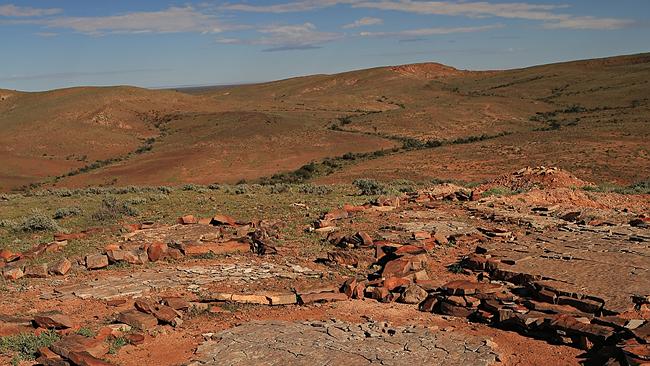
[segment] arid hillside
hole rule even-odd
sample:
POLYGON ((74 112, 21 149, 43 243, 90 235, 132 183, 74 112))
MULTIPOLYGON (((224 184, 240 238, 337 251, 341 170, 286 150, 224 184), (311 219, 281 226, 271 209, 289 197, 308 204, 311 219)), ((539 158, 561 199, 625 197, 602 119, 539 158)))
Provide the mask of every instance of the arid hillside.
POLYGON ((172 91, 150 90, 127 87, 99 88, 77 88, 38 93, 25 93, 0 90, 0 166, 0 189, 6 191, 32 184, 63 186, 202 183, 250 181, 276 176, 269 181, 296 181, 347 182, 360 176, 388 180, 403 178, 420 180, 443 179, 478 181, 528 165, 560 166, 589 181, 627 184, 648 179, 650 168, 650 128, 648 124, 650 85, 650 53, 604 59, 571 62, 513 70, 481 72, 465 71, 434 63, 375 68, 332 75, 318 75, 253 85, 172 91))

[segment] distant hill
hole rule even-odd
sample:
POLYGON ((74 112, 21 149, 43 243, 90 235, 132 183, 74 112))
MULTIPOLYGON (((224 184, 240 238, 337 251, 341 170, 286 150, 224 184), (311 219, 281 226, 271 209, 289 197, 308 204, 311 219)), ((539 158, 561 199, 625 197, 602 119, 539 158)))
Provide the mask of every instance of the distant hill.
POLYGON ((478 180, 528 165, 557 165, 589 180, 627 183, 648 178, 650 167, 650 104, 650 53, 538 66, 516 70, 473 72, 433 63, 374 68, 333 75, 315 75, 259 84, 175 91, 138 89, 133 87, 75 88, 28 94, 0 89, 0 189, 7 190, 34 183, 63 186, 237 182, 293 171, 310 162, 315 162, 315 171, 299 177, 319 182, 339 182, 361 177, 384 179, 450 179, 478 180), (323 161, 328 157, 339 157, 348 153, 347 158, 323 161))

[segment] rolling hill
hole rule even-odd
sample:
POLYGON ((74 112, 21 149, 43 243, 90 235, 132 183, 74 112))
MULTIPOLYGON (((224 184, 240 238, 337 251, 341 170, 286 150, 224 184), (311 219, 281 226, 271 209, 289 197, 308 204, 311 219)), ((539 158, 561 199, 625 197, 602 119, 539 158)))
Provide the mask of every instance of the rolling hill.
POLYGON ((317 75, 252 85, 185 90, 149 90, 131 87, 77 88, 34 93, 0 90, 0 151, 0 190, 9 190, 32 184, 67 186, 144 184, 149 185, 250 181, 294 170, 313 161, 316 168, 300 178, 329 183, 364 177, 383 179, 448 179, 479 180, 529 165, 556 165, 571 171, 587 180, 626 183, 647 179, 650 174, 650 104, 650 53, 539 66, 514 70, 473 72, 433 63, 374 68, 333 75, 317 75))

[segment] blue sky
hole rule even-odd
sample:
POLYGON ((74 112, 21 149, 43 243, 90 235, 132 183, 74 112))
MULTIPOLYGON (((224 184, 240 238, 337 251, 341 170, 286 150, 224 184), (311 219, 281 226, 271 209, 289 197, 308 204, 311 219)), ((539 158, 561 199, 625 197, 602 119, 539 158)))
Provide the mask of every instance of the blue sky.
POLYGON ((81 85, 134 85, 148 87, 219 84, 263 81, 316 73, 330 73, 377 66, 432 61, 467 69, 502 69, 561 61, 650 51, 650 0, 578 0, 574 1, 526 0, 451 0, 443 1, 399 0, 306 0, 264 1, 242 0, 219 1, 113 0, 52 0, 0 1, 0 88, 34 91, 81 85))

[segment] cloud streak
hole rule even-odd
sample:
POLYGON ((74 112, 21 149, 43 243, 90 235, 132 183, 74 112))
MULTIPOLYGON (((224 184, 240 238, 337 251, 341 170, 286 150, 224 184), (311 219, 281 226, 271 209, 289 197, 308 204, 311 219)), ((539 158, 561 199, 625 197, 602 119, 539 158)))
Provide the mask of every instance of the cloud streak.
POLYGON ((90 35, 121 34, 162 33, 175 33, 188 32, 208 34, 221 32, 230 27, 219 19, 216 15, 200 12, 189 6, 184 7, 171 7, 164 10, 148 12, 135 12, 119 15, 96 17, 58 17, 43 19, 22 20, 17 22, 36 24, 49 28, 62 29, 70 29, 79 33, 90 35))
POLYGON ((227 4, 222 9, 245 12, 278 13, 303 12, 340 5, 348 5, 354 8, 374 9, 388 11, 397 11, 428 15, 461 16, 472 18, 480 18, 495 17, 507 19, 520 19, 538 21, 543 22, 543 28, 550 29, 580 29, 611 30, 632 26, 635 22, 628 19, 606 18, 601 18, 590 16, 577 16, 561 13, 562 9, 566 9, 570 5, 559 5, 524 3, 496 3, 484 1, 425 1, 403 0, 381 0, 377 1, 359 0, 304 0, 271 5, 227 4))
POLYGON ((434 35, 440 35, 460 33, 466 33, 486 31, 505 27, 501 24, 490 25, 473 27, 443 27, 425 28, 392 32, 361 32, 359 36, 370 37, 420 37, 434 35))
POLYGON ((346 29, 357 28, 366 26, 379 25, 383 24, 383 20, 379 18, 369 17, 364 17, 362 18, 357 20, 352 23, 344 25, 343 28, 346 29))
POLYGON ((61 13, 63 9, 55 8, 43 8, 21 7, 10 4, 5 5, 0 5, 0 16, 7 17, 38 17, 54 15, 61 13))
POLYGON ((339 39, 344 36, 338 33, 318 31, 315 25, 311 23, 293 25, 273 25, 259 28, 257 31, 262 36, 253 39, 227 38, 216 39, 218 43, 227 44, 242 44, 272 46, 263 51, 269 52, 293 50, 304 50, 320 48, 319 45, 339 39))

